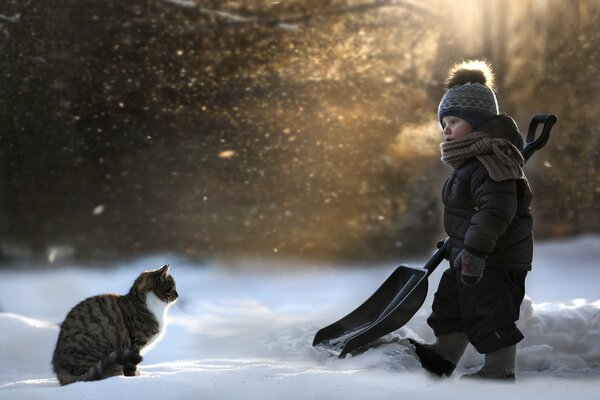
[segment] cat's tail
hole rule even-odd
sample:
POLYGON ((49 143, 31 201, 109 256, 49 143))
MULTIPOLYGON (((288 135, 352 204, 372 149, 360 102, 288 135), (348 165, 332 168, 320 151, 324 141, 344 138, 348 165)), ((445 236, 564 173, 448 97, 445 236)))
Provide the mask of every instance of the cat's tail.
POLYGON ((110 353, 97 362, 85 373, 81 375, 74 375, 64 370, 60 371, 56 371, 58 379, 61 385, 65 385, 79 381, 92 381, 104 379, 113 376, 121 375, 125 372, 125 375, 132 375, 136 371, 136 367, 143 359, 138 350, 131 350, 127 349, 114 351, 110 353))

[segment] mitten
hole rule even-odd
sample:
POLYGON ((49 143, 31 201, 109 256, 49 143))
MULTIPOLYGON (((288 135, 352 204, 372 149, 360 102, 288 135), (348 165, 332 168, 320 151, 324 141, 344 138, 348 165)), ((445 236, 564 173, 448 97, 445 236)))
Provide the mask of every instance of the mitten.
POLYGON ((478 284, 482 277, 485 269, 485 256, 481 257, 473 254, 466 249, 462 249, 454 261, 454 267, 461 270, 461 281, 467 286, 472 286, 478 284))

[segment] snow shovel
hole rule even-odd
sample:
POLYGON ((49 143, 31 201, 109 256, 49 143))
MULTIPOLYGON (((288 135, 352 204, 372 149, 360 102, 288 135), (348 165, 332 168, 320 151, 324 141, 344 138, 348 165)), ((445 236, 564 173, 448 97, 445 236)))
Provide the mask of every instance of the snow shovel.
MULTIPOLYGON (((428 291, 428 278, 444 259, 448 239, 438 243, 438 248, 422 269, 404 265, 399 266, 377 290, 361 305, 349 314, 336 322, 318 331, 313 341, 313 346, 323 347, 331 353, 342 358, 347 354, 361 347, 366 347, 375 340, 398 329, 408 322, 420 308, 424 302, 428 291)), ((522 154, 526 162, 537 150, 544 147, 549 139, 551 130, 558 118, 553 114, 540 114, 534 116, 530 123, 525 146, 522 154), (540 135, 536 137, 539 125, 544 124, 540 135)))

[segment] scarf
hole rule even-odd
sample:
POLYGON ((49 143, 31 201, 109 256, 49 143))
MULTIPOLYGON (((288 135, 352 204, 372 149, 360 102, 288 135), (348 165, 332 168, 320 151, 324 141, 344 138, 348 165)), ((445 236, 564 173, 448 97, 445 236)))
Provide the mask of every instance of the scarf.
POLYGON ((486 169, 492 180, 499 182, 505 180, 514 179, 518 179, 524 176, 522 168, 524 163, 523 157, 520 151, 509 140, 500 138, 493 138, 488 134, 481 132, 474 132, 460 139, 441 144, 442 161, 456 170, 469 160, 476 157, 483 165, 486 169))

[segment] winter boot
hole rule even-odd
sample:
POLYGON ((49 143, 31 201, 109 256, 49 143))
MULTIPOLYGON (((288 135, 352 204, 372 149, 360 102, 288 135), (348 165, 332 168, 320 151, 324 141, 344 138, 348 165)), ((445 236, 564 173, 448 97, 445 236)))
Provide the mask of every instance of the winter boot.
POLYGON ((415 347, 416 353, 421 363, 423 368, 432 374, 439 377, 449 377, 453 372, 458 362, 462 356, 468 344, 467 336, 462 332, 456 332, 438 336, 434 344, 422 344, 414 340, 409 338, 410 343, 415 347))
POLYGON ((495 380, 509 382, 515 382, 516 349, 516 345, 505 347, 493 352, 485 354, 485 359, 483 367, 477 373, 464 375, 460 378, 466 378, 470 379, 474 378, 495 380))

